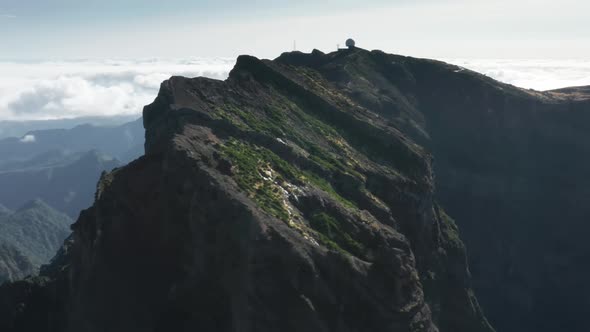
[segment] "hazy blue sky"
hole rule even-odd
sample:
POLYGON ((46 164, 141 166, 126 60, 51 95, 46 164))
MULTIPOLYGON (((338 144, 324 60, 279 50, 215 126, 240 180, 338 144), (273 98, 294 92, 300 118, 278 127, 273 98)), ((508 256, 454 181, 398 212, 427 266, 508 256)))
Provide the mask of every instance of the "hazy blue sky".
POLYGON ((482 0, 394 1, 370 0, 359 1, 343 0, 300 0, 296 1, 282 0, 240 1, 170 0, 0 0, 0 58, 10 59, 89 58, 220 56, 232 57, 244 53, 265 57, 274 57, 292 48, 295 39, 300 50, 308 51, 314 48, 331 51, 348 36, 355 37, 360 47, 425 57, 496 58, 590 58, 590 25, 588 21, 590 2, 581 0, 538 0, 534 1, 514 0, 482 0))
POLYGON ((292 48, 295 39, 299 50, 310 51, 315 48, 331 52, 348 37, 354 37, 360 47, 408 55, 441 59, 483 72, 494 78, 528 88, 545 89, 590 84, 590 1, 572 0, 421 0, 366 0, 362 1, 342 0, 263 0, 257 1, 203 0, 0 0, 0 120, 50 119, 100 115, 139 115, 143 106, 153 100, 161 82, 172 75, 201 76, 223 79, 232 67, 238 54, 250 54, 271 59, 292 48))

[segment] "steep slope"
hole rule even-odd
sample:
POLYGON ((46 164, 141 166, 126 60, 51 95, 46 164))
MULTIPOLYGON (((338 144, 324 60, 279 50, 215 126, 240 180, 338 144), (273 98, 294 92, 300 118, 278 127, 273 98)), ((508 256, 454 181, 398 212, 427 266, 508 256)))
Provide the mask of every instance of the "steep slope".
POLYGON ((520 89, 491 79, 463 68, 438 62, 357 50, 345 53, 303 55, 294 53, 285 55, 277 60, 285 64, 310 67, 330 84, 367 108, 374 111, 433 153, 437 187, 437 198, 459 224, 468 247, 476 292, 490 320, 499 331, 586 331, 586 318, 590 311, 590 289, 585 281, 590 275, 586 262, 590 254, 590 246, 584 238, 589 229, 586 222, 590 212, 590 180, 585 174, 590 166, 590 98, 588 86, 544 92, 520 89))
POLYGON ((40 198, 57 209, 66 213, 73 218, 77 218, 81 210, 86 208, 92 204, 97 181, 102 171, 109 171, 121 165, 119 161, 96 151, 89 152, 72 155, 68 154, 64 155, 59 152, 51 152, 30 161, 7 165, 4 171, 0 166, 0 201, 8 207, 15 209, 34 198, 40 198))
MULTIPOLYGON (((468 84, 447 81, 431 87, 422 109, 428 118, 436 164, 438 196, 448 211, 458 221, 469 249, 476 290, 489 318, 500 331, 587 331, 586 317, 590 314, 590 288, 587 283, 590 272, 587 262, 590 257, 590 246, 585 238, 590 229, 587 222, 590 215, 590 179, 585 175, 590 167, 590 101, 576 89, 521 95, 514 89, 475 78, 468 84)), ((429 76, 425 81, 436 82, 436 78, 429 76)))
POLYGON ((227 81, 175 77, 164 83, 157 100, 143 111, 146 130, 146 156, 101 178, 94 206, 84 212, 74 226, 74 237, 41 278, 4 286, 0 292, 6 299, 0 306, 0 314, 7 330, 76 331, 212 330, 217 331, 437 331, 491 331, 470 288, 465 252, 453 222, 434 200, 434 183, 430 154, 386 121, 331 85, 312 69, 241 56, 227 81), (29 302, 31 309, 16 314, 8 308, 14 303, 29 302))
POLYGON ((42 264, 47 264, 61 246, 63 242, 70 233, 70 226, 73 221, 67 216, 58 212, 40 200, 35 200, 27 203, 15 212, 8 212, 0 216, 0 283, 9 280, 16 280, 36 272, 42 264))
POLYGON ((94 206, 84 211, 73 227, 74 232, 51 265, 43 269, 42 276, 0 287, 0 329, 10 331, 385 331, 491 331, 472 290, 465 249, 451 216, 455 217, 469 246, 476 290, 498 331, 554 331, 565 325, 569 331, 583 331, 590 295, 585 281, 590 274, 584 262, 590 246, 584 240, 589 199, 587 182, 590 106, 583 88, 546 92, 522 90, 453 65, 356 49, 324 54, 287 53, 273 61, 241 56, 227 81, 174 77, 163 83, 156 101, 145 108, 146 156, 101 177, 94 206))

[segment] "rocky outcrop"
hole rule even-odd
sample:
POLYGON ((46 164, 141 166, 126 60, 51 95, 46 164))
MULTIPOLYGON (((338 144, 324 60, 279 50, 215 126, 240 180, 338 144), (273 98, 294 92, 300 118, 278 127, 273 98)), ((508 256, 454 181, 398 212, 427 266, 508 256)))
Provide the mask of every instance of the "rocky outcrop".
POLYGON ((420 99, 424 101, 421 109, 427 117, 432 150, 436 158, 437 195, 445 209, 457 220, 468 248, 475 289, 489 319, 499 331, 587 331, 586 317, 590 312, 590 292, 586 280, 590 273, 587 262, 590 252, 590 246, 585 238, 590 228, 587 223, 590 212, 590 179, 585 175, 590 166, 590 103, 583 87, 541 93, 519 90, 473 74, 466 74, 468 85, 460 74, 454 83, 443 76, 425 76, 422 81, 433 82, 420 99), (447 84, 436 84, 444 79, 447 84))
POLYGON ((146 130, 146 155, 125 167, 104 175, 99 183, 95 205, 81 214, 69 244, 37 280, 28 280, 1 288, 0 293, 11 299, 7 304, 32 301, 36 310, 0 310, 11 317, 2 320, 7 330, 92 331, 198 330, 227 331, 398 331, 492 331, 471 292, 465 252, 453 222, 435 202, 431 155, 379 115, 330 83, 321 72, 302 65, 240 57, 228 81, 174 77, 163 83, 159 96, 143 113, 146 130), (37 317, 49 303, 45 317, 37 317))
MULTIPOLYGON (((174 77, 164 82, 155 101, 144 109, 146 156, 101 177, 93 206, 83 212, 73 227, 74 232, 50 266, 43 269, 41 276, 0 287, 0 329, 8 331, 433 331, 493 332, 478 304, 471 285, 467 254, 452 216, 456 216, 476 249, 470 259, 494 266, 506 257, 502 251, 494 258, 483 252, 477 228, 487 218, 468 206, 462 211, 458 199, 465 199, 465 205, 478 203, 478 195, 465 195, 465 187, 486 191, 479 183, 454 180, 470 174, 508 174, 495 169, 515 164, 495 157, 516 157, 531 140, 507 154, 495 154, 502 150, 499 141, 516 144, 527 123, 525 114, 560 119, 563 105, 585 105, 583 99, 568 102, 567 91, 542 93, 517 89, 452 65, 355 49, 330 53, 287 53, 273 61, 241 56, 227 81, 174 77), (505 128, 500 137, 494 136, 493 128, 505 128)), ((475 280, 492 313, 501 310, 482 283, 489 279, 479 273, 475 280)), ((511 317, 496 317, 497 326, 507 327, 511 317)), ((509 308, 523 310, 508 301, 509 308)))

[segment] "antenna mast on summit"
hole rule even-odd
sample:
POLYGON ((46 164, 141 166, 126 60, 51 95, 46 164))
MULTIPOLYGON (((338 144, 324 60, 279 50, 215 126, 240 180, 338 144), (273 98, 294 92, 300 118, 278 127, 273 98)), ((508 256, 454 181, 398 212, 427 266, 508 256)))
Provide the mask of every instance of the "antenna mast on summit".
POLYGON ((293 51, 297 51, 297 47, 296 40, 294 40, 293 43, 293 51))

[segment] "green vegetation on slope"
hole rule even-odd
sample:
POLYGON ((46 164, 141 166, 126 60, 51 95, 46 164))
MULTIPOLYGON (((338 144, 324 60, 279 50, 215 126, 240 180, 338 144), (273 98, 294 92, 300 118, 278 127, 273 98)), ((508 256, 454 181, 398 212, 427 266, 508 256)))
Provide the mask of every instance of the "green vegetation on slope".
POLYGON ((349 234, 343 230, 339 221, 325 212, 321 212, 313 215, 310 219, 310 225, 314 230, 318 232, 320 241, 329 248, 342 252, 347 252, 356 256, 362 256, 365 249, 361 243, 357 241, 349 234))
POLYGON ((234 177, 240 188, 248 193, 267 212, 285 221, 289 221, 289 213, 285 195, 296 187, 311 185, 324 191, 343 204, 349 207, 355 207, 355 204, 339 195, 333 188, 330 183, 311 172, 302 170, 290 164, 268 149, 233 139, 231 139, 224 145, 223 150, 237 169, 234 177))
POLYGON ((313 186, 327 193, 337 201, 349 208, 359 210, 354 203, 340 196, 328 182, 312 172, 302 170, 288 163, 268 149, 242 142, 231 138, 223 147, 224 154, 229 158, 234 166, 234 178, 240 188, 246 192, 264 211, 278 218, 307 235, 313 233, 319 242, 331 249, 342 253, 360 256, 364 253, 364 247, 349 234, 343 230, 341 223, 334 217, 324 212, 314 214, 309 220, 309 227, 298 223, 293 223, 294 219, 300 219, 296 212, 294 212, 289 200, 291 196, 296 196, 301 187, 313 186))
POLYGON ((0 242, 14 246, 37 267, 48 262, 54 255, 65 239, 70 233, 69 227, 73 221, 66 215, 55 210, 40 200, 36 200, 28 203, 14 213, 0 217, 0 242))

